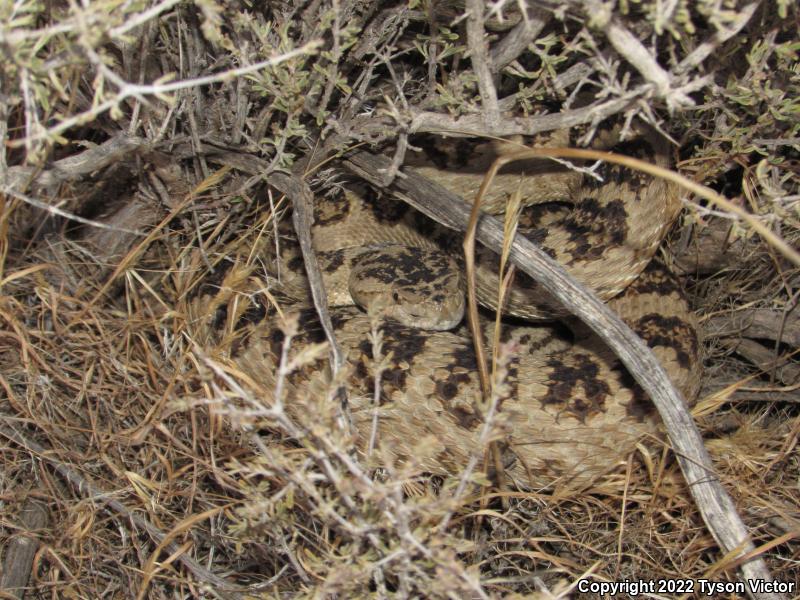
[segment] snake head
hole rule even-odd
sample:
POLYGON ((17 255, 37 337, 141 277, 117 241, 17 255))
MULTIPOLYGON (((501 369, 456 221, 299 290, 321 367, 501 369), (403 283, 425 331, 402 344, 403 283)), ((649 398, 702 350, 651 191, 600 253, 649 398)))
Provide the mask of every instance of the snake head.
POLYGON ((349 279, 349 290, 354 301, 368 312, 373 305, 380 306, 384 315, 408 327, 431 330, 446 330, 455 328, 463 319, 465 304, 463 283, 457 265, 449 256, 438 250, 404 246, 400 244, 387 244, 366 248, 353 265, 349 279))

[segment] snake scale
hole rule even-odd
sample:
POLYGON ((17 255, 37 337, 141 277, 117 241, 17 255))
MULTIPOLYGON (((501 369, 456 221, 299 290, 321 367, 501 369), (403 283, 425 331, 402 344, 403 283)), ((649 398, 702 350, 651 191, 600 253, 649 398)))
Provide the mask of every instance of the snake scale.
MULTIPOLYGON (((459 239, 404 204, 360 185, 348 185, 331 194, 320 194, 315 200, 314 245, 324 276, 337 338, 347 354, 347 379, 352 415, 361 451, 374 432, 383 453, 433 473, 458 472, 479 449, 486 416, 471 339, 462 319, 464 306, 459 239), (375 302, 386 314, 381 320, 354 305, 353 297, 364 306, 375 302), (383 336, 381 355, 377 357, 369 334, 377 325, 383 336), (383 356, 386 360, 376 395, 375 364, 383 356)), ((504 470, 521 485, 541 485, 554 480, 582 484, 620 464, 643 436, 655 433, 659 422, 655 408, 612 352, 596 336, 572 321, 542 323, 561 315, 558 304, 528 278, 518 274, 503 313, 523 317, 504 324, 499 337, 503 351, 502 385, 497 386, 493 438, 502 441, 504 470)), ((695 322, 676 278, 651 258, 682 207, 673 186, 615 166, 603 165, 597 170, 603 182, 555 163, 520 163, 500 177, 486 201, 486 211, 501 212, 510 193, 519 190, 526 208, 520 219, 519 234, 528 236, 610 304, 651 347, 674 382, 689 400, 696 396, 700 376, 695 322)), ((231 275, 218 293, 195 303, 193 321, 206 339, 270 394, 275 392, 277 366, 286 337, 277 317, 258 315, 239 300, 234 308, 231 275), (226 327, 219 327, 221 308, 226 316, 226 327)), ((490 162, 506 148, 506 142, 432 144, 422 139, 423 152, 410 162, 419 172, 471 201, 490 162)), ((325 337, 314 311, 307 306, 308 287, 297 246, 284 242, 284 250, 268 270, 282 269, 281 290, 295 300, 300 327, 292 342, 292 356, 325 337)), ((324 353, 287 376, 283 402, 298 415, 329 399, 332 385, 327 357, 324 353)), ((482 249, 478 262, 478 296, 484 306, 495 307, 497 294, 496 255, 482 249)), ((661 144, 647 136, 617 148, 667 166, 667 154, 661 144)), ((565 146, 570 134, 559 132, 538 143, 565 146)), ((492 318, 486 318, 487 339, 493 339, 492 318)))

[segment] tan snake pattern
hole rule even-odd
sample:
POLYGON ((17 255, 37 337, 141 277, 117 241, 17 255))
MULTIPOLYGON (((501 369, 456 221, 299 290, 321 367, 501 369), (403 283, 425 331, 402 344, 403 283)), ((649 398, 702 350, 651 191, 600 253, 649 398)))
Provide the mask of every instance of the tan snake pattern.
MULTIPOLYGON (((419 304, 437 296, 435 307, 452 315, 454 294, 457 324, 463 307, 463 285, 448 269, 458 265, 459 241, 402 203, 360 186, 347 186, 336 194, 318 196, 315 208, 314 243, 328 287, 337 338, 348 354, 350 406, 362 451, 372 432, 373 418, 377 410, 377 439, 383 449, 402 461, 414 460, 422 470, 438 473, 458 471, 479 448, 487 409, 482 402, 471 339, 463 322, 450 332, 413 328, 405 317, 382 320, 383 355, 390 358, 381 376, 380 406, 373 406, 375 358, 369 335, 375 320, 353 304, 353 294, 372 300, 372 284, 433 279, 435 286, 417 294, 413 285, 393 289, 381 303, 412 302, 411 319, 422 318, 419 304), (416 267, 425 259, 418 249, 434 252, 447 281, 427 276, 416 267), (384 267, 379 250, 386 245, 401 255, 400 266, 384 267), (365 260, 364 247, 375 252, 365 260)), ((522 216, 521 230, 603 297, 646 340, 687 399, 696 396, 700 370, 694 320, 676 278, 650 260, 682 206, 675 190, 663 182, 613 166, 601 166, 602 183, 557 165, 526 162, 502 177, 488 201, 490 210, 505 204, 508 193, 521 188, 526 203, 537 205, 522 216)), ((515 321, 504 326, 500 337, 506 363, 502 385, 497 388, 497 407, 492 438, 503 442, 505 471, 522 485, 537 485, 555 480, 581 484, 614 467, 629 454, 639 439, 656 431, 659 417, 643 392, 604 343, 577 323, 528 324, 515 321)), ((285 337, 276 317, 253 318, 254 309, 233 293, 235 276, 230 275, 221 292, 195 301, 192 319, 198 339, 226 355, 269 394, 274 392, 277 367, 285 337), (220 310, 225 308, 228 335, 220 335, 220 310)), ((427 146, 415 168, 471 201, 493 154, 504 149, 502 142, 473 147, 451 143, 427 146)), ((283 402, 298 416, 330 398, 331 378, 325 353, 288 376, 283 402)), ((325 339, 313 310, 303 307, 307 286, 296 249, 284 243, 282 291, 298 300, 300 332, 292 342, 292 354, 325 339)), ((534 321, 560 314, 559 307, 531 280, 518 274, 507 311, 534 321)), ((495 257, 483 251, 479 268, 479 295, 485 305, 493 306, 496 294, 495 257)), ((667 155, 661 144, 639 140, 620 149, 667 165, 667 155)), ((559 133, 545 143, 564 145, 567 134, 559 133)))

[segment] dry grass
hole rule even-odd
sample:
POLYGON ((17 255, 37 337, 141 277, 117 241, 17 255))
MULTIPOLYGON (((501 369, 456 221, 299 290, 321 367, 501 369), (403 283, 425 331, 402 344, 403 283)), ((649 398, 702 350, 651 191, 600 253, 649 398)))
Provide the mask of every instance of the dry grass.
MULTIPOLYGON (((274 274, 264 268, 287 203, 266 183, 277 171, 295 168, 309 150, 332 151, 316 140, 322 131, 337 150, 365 141, 390 141, 404 147, 412 130, 486 129, 481 107, 511 109, 520 120, 500 124, 529 134, 560 122, 543 118, 544 106, 592 131, 591 114, 617 121, 651 119, 679 141, 679 170, 727 195, 795 249, 798 245, 798 139, 795 7, 756 8, 746 25, 736 20, 751 7, 719 13, 710 3, 664 15, 660 3, 645 3, 585 27, 590 3, 566 3, 564 21, 545 10, 530 15, 544 26, 496 79, 469 65, 476 24, 450 24, 463 9, 451 4, 436 15, 413 3, 366 14, 349 1, 304 5, 295 13, 278 2, 246 16, 237 2, 196 1, 193 5, 163 2, 147 13, 115 1, 41 7, 31 1, 0 7, 0 33, 7 61, 0 69, 3 195, 0 204, 0 558, 5 559, 14 540, 26 533, 19 517, 27 499, 39 499, 48 506, 49 524, 29 534, 39 539, 27 597, 256 597, 341 595, 479 597, 537 593, 544 597, 583 596, 572 587, 581 576, 600 581, 676 578, 738 579, 700 520, 673 457, 651 440, 621 468, 585 489, 499 490, 486 486, 479 468, 445 478, 426 475, 414 464, 395 465, 388 456, 357 457, 340 423, 335 386, 309 389, 306 411, 289 411, 230 361, 226 351, 242 337, 235 323, 276 309, 274 274), (65 171, 57 161, 124 133, 144 144, 93 169, 65 171), (637 48, 623 45, 625 32, 660 49, 642 62, 637 48), (223 337, 208 337, 202 315, 228 325, 223 337), (198 298, 211 290, 225 310, 199 305, 198 298), (111 231, 74 222, 69 215, 110 225, 111 231), (211 73, 215 80, 202 87, 191 81, 211 73), (38 172, 48 185, 26 185, 38 172), (166 74, 175 73, 179 84, 166 88, 166 74), (722 35, 741 26, 748 36, 722 35)), ((670 241, 706 330, 707 378, 696 416, 722 479, 777 580, 800 581, 800 464, 796 446, 800 433, 797 299, 800 295, 797 268, 729 215, 687 202, 690 210, 670 241), (762 329, 747 329, 735 317, 756 311, 762 329)), ((277 380, 284 383, 316 355, 288 352, 277 380)), ((494 18, 482 25, 493 35, 491 49, 512 47, 510 30, 494 18)), ((496 3, 513 22, 517 3, 496 3)), ((418 456, 431 450, 423 438, 418 456)), ((380 339, 373 342, 379 367, 380 339)))

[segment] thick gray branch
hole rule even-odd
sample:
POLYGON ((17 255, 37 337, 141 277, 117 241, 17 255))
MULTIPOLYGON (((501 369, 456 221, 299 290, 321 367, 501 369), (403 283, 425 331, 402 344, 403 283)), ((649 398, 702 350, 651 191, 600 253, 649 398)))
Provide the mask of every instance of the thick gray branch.
POLYGON ((621 97, 586 107, 549 114, 526 117, 508 116, 504 115, 498 126, 488 130, 483 116, 475 114, 456 117, 441 113, 415 110, 411 108, 413 116, 408 133, 432 132, 457 134, 463 136, 493 136, 500 137, 514 135, 530 135, 599 122, 623 111, 642 95, 642 90, 637 89, 621 97))
POLYGON ((36 185, 46 187, 64 182, 77 180, 120 159, 133 151, 146 146, 148 142, 143 139, 121 134, 101 144, 55 162, 49 168, 40 170, 30 166, 16 166, 8 169, 8 179, 6 183, 12 190, 21 191, 30 182, 35 182, 36 185))
POLYGON ((497 94, 492 77, 492 71, 485 35, 483 16, 484 4, 482 0, 467 0, 467 6, 469 13, 467 19, 467 38, 473 70, 477 77, 479 91, 484 109, 486 125, 493 129, 500 123, 500 115, 497 94))
POLYGON ((489 54, 491 71, 495 74, 522 54, 527 48, 538 36, 550 20, 551 14, 546 10, 535 7, 528 7, 528 19, 523 19, 492 48, 489 54))

